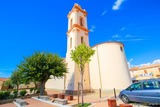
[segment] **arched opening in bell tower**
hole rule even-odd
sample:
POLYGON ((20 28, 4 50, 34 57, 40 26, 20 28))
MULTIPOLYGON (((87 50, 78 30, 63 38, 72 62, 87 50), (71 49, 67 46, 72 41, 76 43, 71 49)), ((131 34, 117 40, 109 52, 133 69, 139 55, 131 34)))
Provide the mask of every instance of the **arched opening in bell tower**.
POLYGON ((70 28, 72 28, 72 18, 70 21, 70 28))
POLYGON ((81 40, 81 44, 85 43, 84 42, 84 39, 82 35, 81 40))
POLYGON ((83 26, 84 26, 84 21, 82 17, 80 17, 80 25, 83 26))

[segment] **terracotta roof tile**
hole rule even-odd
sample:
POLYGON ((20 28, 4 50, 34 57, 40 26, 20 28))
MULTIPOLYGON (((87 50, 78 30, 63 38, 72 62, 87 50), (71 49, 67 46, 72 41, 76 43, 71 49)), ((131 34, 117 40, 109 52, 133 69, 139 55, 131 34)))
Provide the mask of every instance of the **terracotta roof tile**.
POLYGON ((9 79, 7 78, 0 78, 0 81, 7 81, 9 79))

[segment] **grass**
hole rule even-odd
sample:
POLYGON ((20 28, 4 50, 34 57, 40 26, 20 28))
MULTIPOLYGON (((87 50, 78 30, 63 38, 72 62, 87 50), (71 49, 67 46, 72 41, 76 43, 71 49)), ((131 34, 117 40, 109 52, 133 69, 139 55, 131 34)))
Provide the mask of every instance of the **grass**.
POLYGON ((81 105, 83 104, 79 104, 72 106, 75 107, 87 107, 91 105, 91 103, 84 103, 83 106, 81 105))

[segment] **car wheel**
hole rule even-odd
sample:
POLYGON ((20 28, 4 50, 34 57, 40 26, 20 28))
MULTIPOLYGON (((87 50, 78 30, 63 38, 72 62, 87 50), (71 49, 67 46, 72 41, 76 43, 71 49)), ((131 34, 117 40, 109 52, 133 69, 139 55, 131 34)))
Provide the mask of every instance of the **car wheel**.
POLYGON ((127 96, 126 95, 122 95, 121 98, 123 102, 127 104, 128 103, 130 102, 127 96))

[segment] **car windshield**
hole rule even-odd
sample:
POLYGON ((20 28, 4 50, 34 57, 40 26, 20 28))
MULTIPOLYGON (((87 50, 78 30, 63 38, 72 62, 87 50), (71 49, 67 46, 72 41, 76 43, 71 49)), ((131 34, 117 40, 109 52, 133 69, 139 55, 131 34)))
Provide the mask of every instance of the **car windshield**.
POLYGON ((128 87, 126 90, 137 90, 141 89, 141 83, 139 82, 137 83, 135 83, 128 87))

